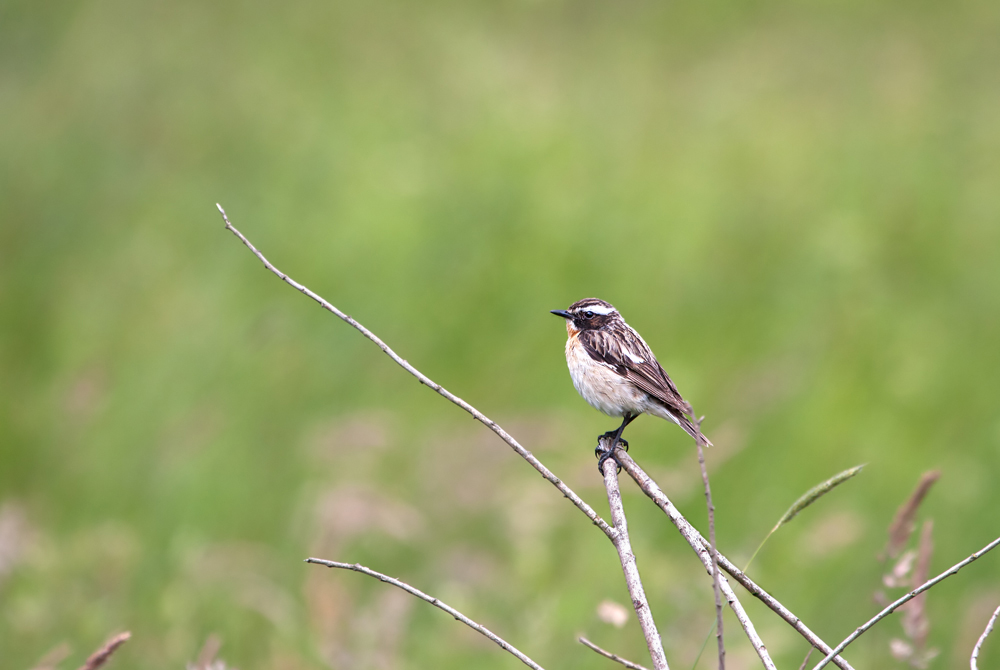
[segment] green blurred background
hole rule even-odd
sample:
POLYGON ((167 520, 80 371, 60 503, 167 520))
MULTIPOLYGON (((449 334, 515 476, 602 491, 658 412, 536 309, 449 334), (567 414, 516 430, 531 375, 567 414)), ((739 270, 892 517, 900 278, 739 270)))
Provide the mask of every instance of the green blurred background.
MULTIPOLYGON (((194 659, 210 633, 222 639, 221 659, 240 668, 517 668, 519 662, 437 610, 365 577, 302 564, 307 555, 365 563, 445 599, 551 668, 610 668, 574 640, 581 633, 636 661, 649 662, 634 616, 620 629, 600 620, 599 602, 629 603, 614 549, 586 519, 484 427, 413 380, 360 335, 273 277, 222 226, 215 202, 278 266, 366 324, 417 367, 500 422, 605 516, 608 510, 592 453, 595 436, 617 424, 586 406, 573 390, 563 360, 564 325, 547 312, 589 295, 611 300, 646 339, 705 420, 721 550, 742 563, 789 504, 810 485, 859 462, 867 469, 774 535, 750 573, 832 644, 874 613, 884 567, 876 559, 894 511, 928 468, 943 471, 919 518, 935 520, 934 574, 998 536, 1000 453, 1000 4, 993 2, 566 2, 170 2, 5 0, 0 10, 0 667, 29 669, 51 650, 72 668, 114 631, 133 631, 111 667, 177 670, 194 659)), ((624 497, 640 566, 672 668, 690 668, 713 619, 709 579, 663 515, 627 482, 624 497)), ((927 605, 935 668, 966 668, 971 647, 1000 598, 1000 555, 991 555, 929 593, 927 605)), ((676 427, 644 417, 627 431, 633 453, 701 529, 707 525, 693 445, 676 427)), ((743 600, 780 667, 799 667, 807 644, 748 596, 743 600)), ((890 655, 890 639, 904 637, 895 616, 853 645, 848 656, 858 668, 906 667, 890 655)), ((734 620, 728 620, 731 669, 760 667, 734 620)), ((1000 667, 1000 640, 989 641, 980 668, 1000 667)))

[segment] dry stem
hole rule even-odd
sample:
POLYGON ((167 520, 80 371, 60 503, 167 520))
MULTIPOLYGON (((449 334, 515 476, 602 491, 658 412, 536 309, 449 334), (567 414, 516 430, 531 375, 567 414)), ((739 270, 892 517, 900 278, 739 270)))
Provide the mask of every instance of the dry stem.
POLYGON ((355 571, 365 574, 397 587, 441 609, 468 626, 491 640, 503 649, 519 659, 526 665, 534 670, 545 670, 527 656, 484 626, 470 619, 463 614, 438 599, 427 594, 406 583, 370 569, 359 564, 344 563, 315 558, 308 558, 305 562, 322 565, 332 568, 337 568, 355 571))

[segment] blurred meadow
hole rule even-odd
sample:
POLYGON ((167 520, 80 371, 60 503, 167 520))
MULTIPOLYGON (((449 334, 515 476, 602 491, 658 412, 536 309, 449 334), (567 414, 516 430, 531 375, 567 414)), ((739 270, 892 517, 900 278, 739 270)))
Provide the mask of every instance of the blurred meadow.
MULTIPOLYGON (((0 668, 28 669, 50 652, 72 669, 114 631, 134 632, 109 667, 181 670, 215 633, 225 662, 242 669, 519 668, 519 662, 438 610, 364 576, 304 565, 307 555, 367 564, 437 596, 491 628, 549 669, 613 667, 574 641, 579 633, 632 660, 649 663, 634 613, 618 628, 606 613, 629 600, 613 546, 490 431, 412 379, 363 337, 270 275, 223 227, 215 203, 276 265, 370 327, 411 363, 494 418, 607 518, 607 504, 592 452, 596 435, 618 424, 586 406, 571 387, 563 356, 564 324, 547 312, 589 295, 610 300, 645 338, 705 421, 721 551, 742 564, 792 501, 813 484, 860 462, 866 469, 777 531, 749 572, 828 642, 836 643, 873 614, 886 567, 877 561, 892 516, 926 470, 942 471, 918 515, 934 521, 933 575, 1000 535, 1000 4, 993 2, 567 2, 170 2, 4 0, 0 16, 0 668)), ((635 551, 672 668, 690 668, 713 619, 710 581, 676 531, 630 482, 622 482, 635 551)), ((989 555, 928 593, 932 668, 961 668, 1000 596, 1000 555, 989 555)), ((635 455, 698 528, 707 531, 694 446, 675 426, 643 416, 626 433, 635 455)), ((780 668, 797 668, 808 647, 784 622, 737 589, 780 668)), ((858 669, 908 667, 890 655, 890 640, 904 637, 896 615, 853 644, 847 656, 858 669)), ((729 668, 760 667, 734 619, 728 618, 729 668)), ((1000 668, 1000 638, 985 645, 979 667, 1000 668)))

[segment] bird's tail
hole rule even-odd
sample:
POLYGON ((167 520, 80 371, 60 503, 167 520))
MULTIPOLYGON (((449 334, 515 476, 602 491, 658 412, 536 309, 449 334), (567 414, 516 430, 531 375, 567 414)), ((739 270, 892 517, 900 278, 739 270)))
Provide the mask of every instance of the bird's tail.
POLYGON ((692 414, 691 416, 681 416, 678 422, 681 427, 697 442, 706 447, 714 446, 709 439, 701 432, 700 427, 701 422, 704 417, 695 419, 692 414))

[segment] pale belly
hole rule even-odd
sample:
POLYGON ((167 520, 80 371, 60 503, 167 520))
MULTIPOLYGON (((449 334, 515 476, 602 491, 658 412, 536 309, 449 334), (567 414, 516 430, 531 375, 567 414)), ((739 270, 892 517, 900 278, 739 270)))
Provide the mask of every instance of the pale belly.
POLYGON ((567 340, 566 349, 567 364, 574 386, 578 392, 590 405, 609 416, 620 417, 626 413, 636 415, 649 411, 650 403, 646 393, 638 389, 611 369, 591 359, 577 337, 572 336, 567 340))

